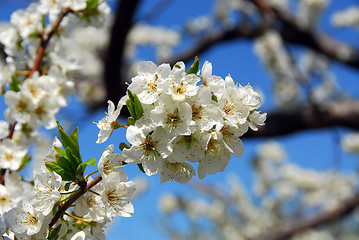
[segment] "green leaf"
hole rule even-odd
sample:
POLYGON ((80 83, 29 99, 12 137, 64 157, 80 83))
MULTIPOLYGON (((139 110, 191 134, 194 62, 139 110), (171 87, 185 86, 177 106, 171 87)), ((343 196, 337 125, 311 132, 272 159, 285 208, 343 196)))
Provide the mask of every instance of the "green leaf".
POLYGON ((76 127, 72 132, 70 135, 70 136, 77 145, 79 145, 78 136, 78 127, 76 127))
POLYGON ((45 14, 42 14, 41 17, 41 21, 42 29, 45 29, 46 27, 46 19, 45 14))
POLYGON ((137 120, 142 117, 143 113, 143 108, 136 94, 134 94, 129 90, 127 90, 129 98, 129 99, 126 100, 126 105, 132 117, 136 120, 137 120))
POLYGON ((126 105, 130 113, 133 118, 134 120, 135 118, 135 110, 133 102, 129 99, 126 100, 126 105))
POLYGON ((21 166, 20 164, 19 170, 23 169, 27 164, 28 163, 30 162, 32 158, 31 157, 30 155, 26 154, 22 159, 21 166))
POLYGON ((62 225, 61 224, 57 225, 55 228, 51 228, 49 232, 48 238, 46 239, 50 240, 54 240, 58 239, 59 235, 58 237, 58 234, 60 230, 62 225))
POLYGON ((218 102, 218 101, 217 97, 213 94, 212 96, 212 100, 216 102, 218 102))
POLYGON ((57 160, 57 164, 62 168, 68 172, 70 174, 74 175, 77 167, 77 165, 73 164, 73 162, 67 158, 65 157, 61 157, 57 160))
POLYGON ((87 3, 86 10, 91 10, 97 7, 98 3, 98 0, 87 0, 87 3))
POLYGON ((49 162, 45 162, 45 165, 50 172, 55 172, 61 176, 63 181, 74 181, 76 180, 76 176, 72 174, 71 174, 59 165, 57 162, 53 161, 47 161, 49 162))
POLYGON ((139 99, 135 93, 134 95, 135 99, 134 100, 135 113, 136 115, 135 120, 137 120, 141 118, 143 114, 144 110, 143 112, 143 108, 139 100, 139 99))
POLYGON ((131 101, 132 102, 134 102, 134 96, 132 92, 131 90, 130 92, 129 88, 127 91, 129 98, 131 101))
POLYGON ((122 142, 121 144, 120 142, 119 148, 122 152, 124 150, 122 149, 126 149, 124 148, 129 149, 130 148, 126 143, 122 142))
POLYGON ((193 63, 187 72, 187 74, 197 74, 197 73, 199 69, 199 60, 197 56, 196 55, 195 59, 194 63, 193 63))
POLYGON ((137 164, 138 167, 144 174, 145 172, 143 168, 142 163, 138 163, 140 164, 137 164))
POLYGON ((174 67, 178 69, 181 69, 181 66, 177 64, 175 64, 174 67))
MULTIPOLYGON (((68 135, 62 127, 58 121, 57 122, 59 133, 59 137, 60 135, 61 142, 65 149, 70 148, 73 152, 77 159, 80 159, 80 163, 82 162, 81 159, 80 151, 79 150, 79 146, 78 142, 74 141, 73 138, 68 135)), ((67 151, 66 152, 67 154, 67 151)))
POLYGON ((70 187, 70 184, 71 186, 72 182, 67 182, 64 187, 65 191, 68 191, 70 187))
POLYGON ((61 203, 57 202, 53 205, 55 206, 52 208, 52 214, 55 215, 57 211, 60 204, 61 203))
POLYGON ((66 152, 62 149, 57 147, 54 147, 55 151, 59 154, 61 154, 59 155, 67 158, 66 152))
POLYGON ((67 147, 66 146, 65 150, 69 160, 70 160, 72 165, 73 165, 75 169, 82 163, 82 161, 79 157, 75 155, 75 153, 71 148, 67 147))
POLYGON ((15 92, 21 91, 20 90, 19 86, 20 82, 19 80, 16 76, 12 76, 12 80, 10 84, 9 85, 9 89, 15 92))
POLYGON ((89 165, 95 165, 96 163, 96 162, 95 158, 90 158, 90 159, 82 163, 78 166, 76 170, 76 174, 83 174, 88 164, 89 165))

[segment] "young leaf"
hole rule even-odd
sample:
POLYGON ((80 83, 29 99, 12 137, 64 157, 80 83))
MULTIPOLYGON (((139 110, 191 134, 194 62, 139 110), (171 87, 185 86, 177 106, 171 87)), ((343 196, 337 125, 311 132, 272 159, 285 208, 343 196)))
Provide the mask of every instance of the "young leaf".
POLYGON ((136 94, 134 94, 134 104, 136 117, 134 118, 137 120, 141 118, 143 114, 143 108, 136 94))
POLYGON ((9 83, 9 89, 15 92, 21 91, 20 90, 19 86, 20 82, 19 79, 17 77, 13 76, 12 79, 11 83, 9 83))
POLYGON ((70 187, 70 184, 71 186, 72 182, 67 182, 64 187, 65 191, 68 191, 70 187))
POLYGON ((69 160, 70 160, 72 165, 73 165, 75 169, 82 163, 82 161, 78 156, 77 157, 75 153, 71 148, 67 147, 66 146, 65 150, 69 160))
POLYGON ((143 109, 141 104, 136 94, 134 94, 129 90, 127 90, 129 98, 129 99, 126 100, 126 105, 132 117, 136 120, 137 120, 142 117, 143 113, 143 109))
POLYGON ((127 149, 131 148, 126 144, 127 143, 121 142, 119 146, 119 148, 122 152, 124 148, 125 149, 126 148, 127 149))
POLYGON ((47 161, 49 162, 45 162, 45 165, 50 172, 55 172, 61 176, 63 181, 74 181, 76 180, 76 176, 69 173, 63 168, 62 167, 58 165, 58 163, 54 161, 47 161))
POLYGON ((129 88, 127 91, 129 98, 131 102, 134 102, 134 96, 132 92, 131 90, 130 92, 129 88))
POLYGON ((126 100, 126 105, 132 117, 135 119, 135 108, 133 102, 129 99, 126 100))
POLYGON ((74 141, 77 145, 79 145, 78 140, 78 127, 76 127, 72 132, 70 135, 70 136, 74 141))
POLYGON ((20 164, 19 170, 23 169, 27 164, 28 163, 31 161, 31 156, 27 154, 22 158, 21 166, 20 164))
POLYGON ((49 232, 48 237, 47 239, 50 240, 54 240, 58 239, 58 234, 60 230, 62 225, 61 224, 57 225, 55 228, 51 228, 49 232))
POLYGON ((196 55, 195 59, 194 63, 193 63, 187 72, 187 74, 197 74, 197 73, 199 69, 199 60, 197 56, 196 55))
POLYGON ((70 148, 73 152, 75 156, 79 159, 81 159, 80 151, 79 150, 79 146, 78 142, 75 142, 72 137, 69 136, 62 127, 58 121, 57 122, 59 132, 59 136, 60 136, 61 141, 66 151, 66 148, 70 148))
POLYGON ((83 174, 88 164, 89 165, 95 165, 96 163, 96 162, 95 158, 91 158, 84 162, 79 165, 76 170, 76 174, 81 174, 79 175, 83 174))
POLYGON ((67 157, 66 153, 63 149, 56 147, 54 147, 55 151, 59 154, 64 157, 67 157))
POLYGON ((77 167, 77 165, 73 164, 73 162, 67 158, 65 157, 60 157, 57 161, 58 166, 59 166, 69 173, 70 174, 74 175, 77 167))
POLYGON ((141 172, 142 171, 144 174, 145 172, 143 168, 142 163, 141 163, 137 164, 137 165, 141 172))
POLYGON ((86 10, 91 10, 97 7, 98 3, 98 0, 87 0, 87 3, 86 10))

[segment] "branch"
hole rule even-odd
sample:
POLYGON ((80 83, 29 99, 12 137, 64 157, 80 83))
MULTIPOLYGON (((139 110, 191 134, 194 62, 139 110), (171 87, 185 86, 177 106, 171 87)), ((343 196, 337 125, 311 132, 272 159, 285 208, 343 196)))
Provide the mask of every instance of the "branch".
POLYGON ((29 78, 31 78, 35 71, 36 72, 38 70, 41 64, 43 56, 44 56, 45 50, 49 42, 53 35, 57 30, 60 24, 65 16, 73 10, 70 9, 63 9, 58 17, 55 22, 50 31, 47 35, 44 34, 41 38, 41 42, 35 59, 34 64, 30 73, 29 78))
POLYGON ((260 126, 258 131, 248 131, 243 137, 245 138, 282 136, 305 130, 322 129, 332 127, 345 127, 357 130, 359 130, 359 102, 352 99, 334 101, 328 102, 316 106, 312 105, 305 105, 299 106, 290 111, 278 110, 267 113, 267 119, 264 126, 260 126))
POLYGON ((193 61, 194 57, 199 55, 204 52, 208 50, 212 47, 220 43, 225 43, 225 42, 237 39, 254 39, 262 35, 262 31, 258 28, 247 28, 242 27, 240 28, 236 26, 230 29, 215 32, 211 32, 202 37, 201 40, 197 41, 192 47, 180 53, 176 53, 173 57, 168 59, 164 59, 163 62, 169 63, 172 66, 179 61, 193 61))
POLYGON ((298 233, 302 232, 308 229, 321 226, 325 224, 331 223, 345 217, 349 214, 353 212, 359 205, 359 191, 353 197, 342 203, 339 207, 335 209, 308 220, 305 220, 297 222, 293 222, 289 228, 285 228, 276 232, 272 235, 267 235, 259 239, 261 240, 282 240, 287 239, 293 236, 298 233))
MULTIPOLYGON (((270 23, 266 22, 265 26, 273 29, 277 31, 285 42, 311 49, 331 59, 359 70, 359 50, 347 44, 335 40, 329 36, 311 29, 302 25, 289 13, 283 12, 269 6, 266 2, 259 0, 247 0, 252 2, 264 16, 269 16, 270 23)), ((261 36, 264 32, 265 28, 261 25, 257 26, 253 25, 240 25, 214 33, 210 32, 200 38, 201 40, 196 42, 192 47, 182 52, 176 54, 172 58, 163 60, 173 65, 180 60, 185 61, 193 60, 195 56, 197 56, 214 46, 223 42, 242 39, 252 40, 261 36)), ((268 20, 268 18, 264 18, 264 22, 268 20)))
POLYGON ((61 207, 56 213, 49 224, 49 228, 52 228, 57 221, 62 217, 68 208, 72 206, 73 203, 86 193, 86 191, 90 189, 102 180, 102 178, 100 174, 99 176, 94 179, 84 187, 80 189, 82 190, 80 191, 75 194, 63 205, 61 207))
POLYGON ((133 19, 136 11, 139 4, 140 0, 121 0, 118 6, 114 23, 112 29, 110 42, 108 47, 107 54, 105 61, 105 66, 104 77, 106 88, 107 94, 107 98, 114 102, 118 102, 121 97, 126 94, 126 89, 123 78, 121 69, 124 67, 124 52, 126 40, 129 31, 133 24, 133 19))
MULTIPOLYGON (((256 6, 261 13, 266 14, 270 13, 280 23, 278 29, 277 29, 284 41, 294 44, 309 48, 331 59, 359 70, 359 50, 349 45, 335 40, 329 36, 312 29, 301 24, 288 12, 284 12, 269 6, 267 3, 261 0, 249 0, 256 6)), ((277 26, 274 21, 272 25, 273 30, 277 26)))

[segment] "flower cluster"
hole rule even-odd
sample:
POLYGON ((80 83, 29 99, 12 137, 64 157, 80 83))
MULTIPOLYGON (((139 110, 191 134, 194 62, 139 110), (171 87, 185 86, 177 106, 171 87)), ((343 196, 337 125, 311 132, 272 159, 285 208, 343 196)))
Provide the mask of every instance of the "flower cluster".
POLYGON ((18 239, 28 239, 28 235, 36 239, 48 239, 47 236, 54 235, 60 238, 62 237, 71 238, 77 231, 78 226, 84 231, 84 235, 96 239, 105 239, 104 230, 109 222, 117 215, 125 217, 129 217, 133 215, 134 209, 130 199, 136 188, 134 181, 128 181, 127 175, 120 169, 121 163, 115 162, 116 167, 112 169, 108 168, 106 164, 113 158, 120 157, 111 155, 110 149, 106 149, 99 162, 99 171, 103 180, 102 182, 98 182, 100 178, 94 179, 88 178, 88 182, 96 182, 97 184, 90 191, 86 191, 76 202, 76 207, 65 209, 64 216, 60 221, 56 223, 55 228, 50 228, 55 215, 56 211, 62 211, 61 207, 72 195, 81 191, 81 181, 69 181, 66 176, 62 177, 54 171, 49 171, 48 163, 59 162, 65 157, 58 155, 60 151, 63 155, 67 155, 60 150, 63 146, 59 140, 55 138, 53 145, 43 160, 34 170, 34 186, 27 184, 18 185, 19 180, 19 175, 14 173, 6 175, 6 187, 2 186, 0 193, 4 201, 0 209, 4 221, 8 230, 6 235, 13 234, 18 239))
POLYGON ((100 161, 98 167, 101 175, 93 179, 89 175, 84 178, 84 171, 88 165, 93 165, 97 162, 93 158, 83 162, 80 155, 77 128, 69 136, 58 123, 61 142, 56 138, 51 149, 33 170, 33 184, 25 181, 18 172, 33 158, 28 154, 30 145, 40 142, 39 128, 44 127, 48 129, 56 127, 56 115, 67 103, 66 97, 74 91, 73 71, 80 69, 80 64, 64 51, 68 44, 69 26, 94 24, 99 26, 108 13, 109 8, 103 1, 91 0, 74 0, 54 1, 43 0, 32 4, 25 10, 19 10, 12 14, 10 23, 5 29, 0 31, 0 42, 4 47, 7 61, 0 63, 0 88, 7 106, 5 113, 6 121, 0 121, 0 166, 1 170, 0 191, 0 235, 7 239, 88 239, 105 239, 104 230, 113 217, 118 215, 126 217, 132 216, 134 209, 129 199, 135 191, 135 185, 123 171, 104 168, 107 148, 100 161), (84 230, 78 233, 78 229, 84 230))
POLYGON ((100 129, 98 142, 104 142, 119 125, 116 120, 123 105, 126 104, 136 122, 127 128, 126 137, 131 146, 122 150, 125 163, 140 164, 147 175, 161 173, 161 183, 172 179, 181 183, 188 182, 196 172, 190 163, 198 163, 198 176, 202 179, 208 174, 214 174, 224 170, 228 164, 232 154, 238 157, 242 156, 244 147, 240 138, 249 128, 257 131, 257 125, 263 125, 267 114, 257 111, 261 104, 260 95, 249 85, 243 86, 234 83, 230 75, 223 79, 212 74, 212 66, 210 62, 205 62, 200 73, 198 71, 198 58, 186 73, 184 62, 179 62, 171 69, 168 63, 157 66, 151 62, 144 62, 139 65, 138 75, 133 78, 128 88, 129 94, 120 100, 116 111, 113 103, 109 101, 108 115, 97 124, 100 129))

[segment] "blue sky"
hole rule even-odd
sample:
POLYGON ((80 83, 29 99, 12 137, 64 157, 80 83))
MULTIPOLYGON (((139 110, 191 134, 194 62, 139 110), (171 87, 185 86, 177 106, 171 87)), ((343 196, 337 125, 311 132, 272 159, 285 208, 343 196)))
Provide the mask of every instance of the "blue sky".
MULTIPOLYGON (((130 179, 137 177, 144 177, 148 181, 149 187, 142 197, 134 201, 135 213, 132 218, 117 218, 108 233, 108 239, 166 239, 166 235, 160 231, 160 215, 157 209, 158 198, 165 192, 190 196, 194 193, 189 186, 172 182, 159 184, 159 176, 147 177, 137 170, 137 166, 128 166, 124 169, 128 174, 130 179)), ((249 83, 263 91, 266 96, 262 111, 273 108, 273 98, 270 94, 271 84, 270 77, 259 60, 254 53, 252 43, 245 41, 239 41, 222 44, 199 56, 201 64, 206 60, 213 63, 213 74, 224 77, 229 74, 237 81, 243 84, 249 83)), ((337 135, 341 135, 348 130, 342 129, 325 130, 305 132, 275 139, 282 143, 287 152, 290 160, 301 166, 320 170, 332 168, 337 159, 339 151, 341 169, 345 171, 352 171, 357 164, 355 157, 341 152, 337 149, 337 135)), ((102 152, 108 144, 112 143, 116 145, 120 142, 125 140, 123 131, 116 131, 105 144, 96 144, 98 130, 93 121, 97 122, 103 117, 105 109, 90 115, 87 119, 79 124, 81 151, 84 159, 95 157, 98 161, 102 152)), ((170 6, 165 13, 160 15, 153 23, 155 25, 179 28, 187 19, 210 12, 213 6, 212 1, 205 0, 191 1, 185 1, 175 0, 170 6)), ((208 183, 221 184, 225 182, 227 176, 231 173, 237 173, 246 187, 250 190, 253 176, 250 166, 250 160, 254 155, 259 143, 263 142, 263 139, 248 140, 244 139, 245 153, 242 158, 232 158, 225 172, 207 176, 204 181, 208 183)), ((324 13, 322 28, 326 33, 331 34, 335 33, 335 38, 355 44, 357 40, 358 34, 352 30, 335 30, 329 25, 327 20, 333 11, 345 8, 356 1, 333 1, 335 4, 324 13)), ((359 90, 357 86, 358 72, 334 62, 332 69, 342 89, 351 95, 359 97, 359 90)), ((0 0, 0 20, 7 21, 12 11, 21 7, 25 7, 29 1, 23 0, 0 0)), ((74 109, 83 113, 88 114, 75 99, 71 99, 69 112, 74 109)), ((152 1, 146 0, 141 8, 140 13, 146 12, 159 1, 152 1)), ((138 55, 145 60, 154 60, 147 50, 138 55)), ((0 96, 0 110, 4 109, 3 96, 0 96)), ((0 114, 0 119, 3 119, 3 114, 0 114)))

